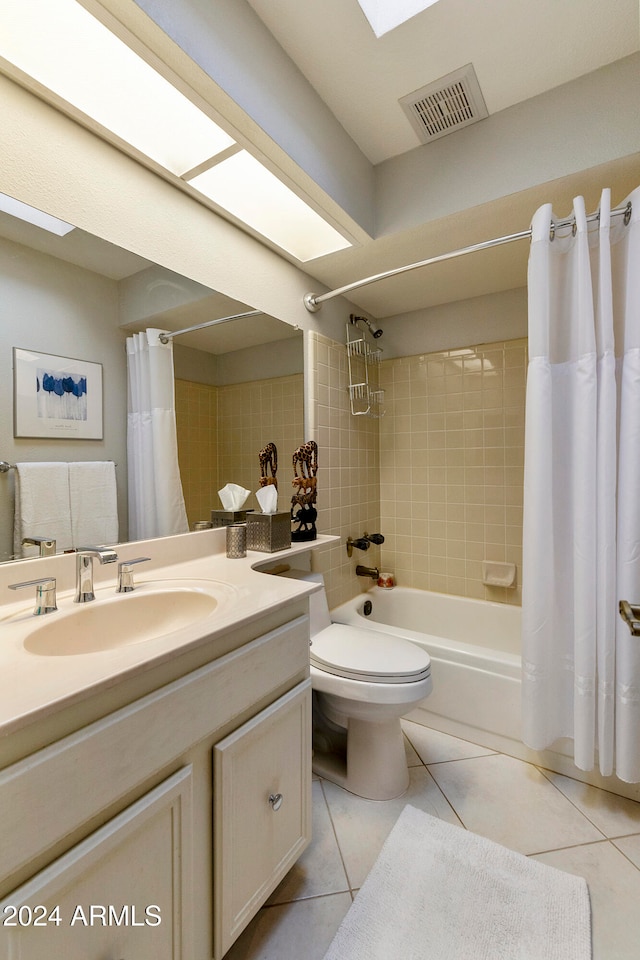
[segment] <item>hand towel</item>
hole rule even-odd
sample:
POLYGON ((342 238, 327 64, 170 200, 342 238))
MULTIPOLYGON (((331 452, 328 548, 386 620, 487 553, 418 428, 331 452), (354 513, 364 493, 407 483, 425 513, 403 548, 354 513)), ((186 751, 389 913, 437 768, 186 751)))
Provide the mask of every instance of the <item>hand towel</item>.
POLYGON ((68 463, 56 462, 16 463, 14 530, 14 553, 17 558, 39 556, 39 547, 22 545, 22 539, 31 536, 48 537, 56 540, 56 550, 60 552, 73 546, 70 512, 68 463))
POLYGON ((117 543, 119 539, 115 464, 111 461, 69 462, 69 492, 71 519, 71 529, 74 548, 117 543))

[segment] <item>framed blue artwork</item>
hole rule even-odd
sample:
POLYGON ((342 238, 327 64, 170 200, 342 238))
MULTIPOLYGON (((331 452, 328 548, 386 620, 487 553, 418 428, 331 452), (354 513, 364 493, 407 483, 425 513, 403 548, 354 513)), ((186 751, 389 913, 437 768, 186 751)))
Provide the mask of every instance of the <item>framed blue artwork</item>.
POLYGON ((14 437, 60 439, 103 439, 103 387, 102 364, 48 354, 13 347, 14 371, 14 437))

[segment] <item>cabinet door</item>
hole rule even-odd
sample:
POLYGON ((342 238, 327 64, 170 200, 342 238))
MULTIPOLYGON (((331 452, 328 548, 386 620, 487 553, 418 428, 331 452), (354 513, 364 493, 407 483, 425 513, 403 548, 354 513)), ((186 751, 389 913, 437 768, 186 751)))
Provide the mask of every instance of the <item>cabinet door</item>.
POLYGON ((6 960, 49 960, 53 957, 76 960, 191 960, 191 765, 179 771, 34 877, 0 903, 0 956, 6 960))
POLYGON ((309 843, 311 836, 311 685, 308 679, 214 747, 214 955, 217 960, 221 958, 309 843))

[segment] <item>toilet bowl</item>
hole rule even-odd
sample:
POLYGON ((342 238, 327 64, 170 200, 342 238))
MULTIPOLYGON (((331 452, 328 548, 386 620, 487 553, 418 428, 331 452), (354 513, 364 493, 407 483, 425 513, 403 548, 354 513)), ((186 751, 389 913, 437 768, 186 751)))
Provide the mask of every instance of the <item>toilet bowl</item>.
POLYGON ((311 639, 310 662, 314 706, 313 715, 314 772, 355 794, 370 799, 390 799, 404 793, 410 782, 400 718, 428 696, 432 689, 430 657, 407 639, 354 626, 331 622, 322 575, 288 570, 287 576, 320 582, 323 589, 310 596, 311 639))

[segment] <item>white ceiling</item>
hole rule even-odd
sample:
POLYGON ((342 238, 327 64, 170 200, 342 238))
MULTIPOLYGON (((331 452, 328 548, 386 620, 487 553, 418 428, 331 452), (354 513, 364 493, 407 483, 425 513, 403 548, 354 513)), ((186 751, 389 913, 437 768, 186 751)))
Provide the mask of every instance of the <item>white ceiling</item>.
MULTIPOLYGON (((369 160, 376 165, 415 149, 430 150, 433 145, 422 146, 397 100, 470 62, 474 67, 490 116, 628 56, 640 48, 637 0, 442 0, 377 40, 355 0, 246 0, 369 160)), ((559 214, 569 213, 572 197, 581 192, 589 204, 597 205, 600 188, 611 185, 614 204, 640 183, 640 154, 573 175, 406 230, 402 230, 304 265, 310 274, 330 288, 481 241, 528 229, 532 214, 542 202, 551 201, 559 214)), ((467 257, 463 270, 458 262, 423 269, 362 288, 348 296, 362 309, 379 318, 417 310, 433 305, 526 285, 527 241, 467 257)))
POLYGON ((356 0, 247 0, 257 14, 363 152, 375 164, 414 148, 420 144, 397 100, 468 63, 473 63, 490 115, 631 54, 639 49, 637 0, 442 0, 377 40, 356 0))

